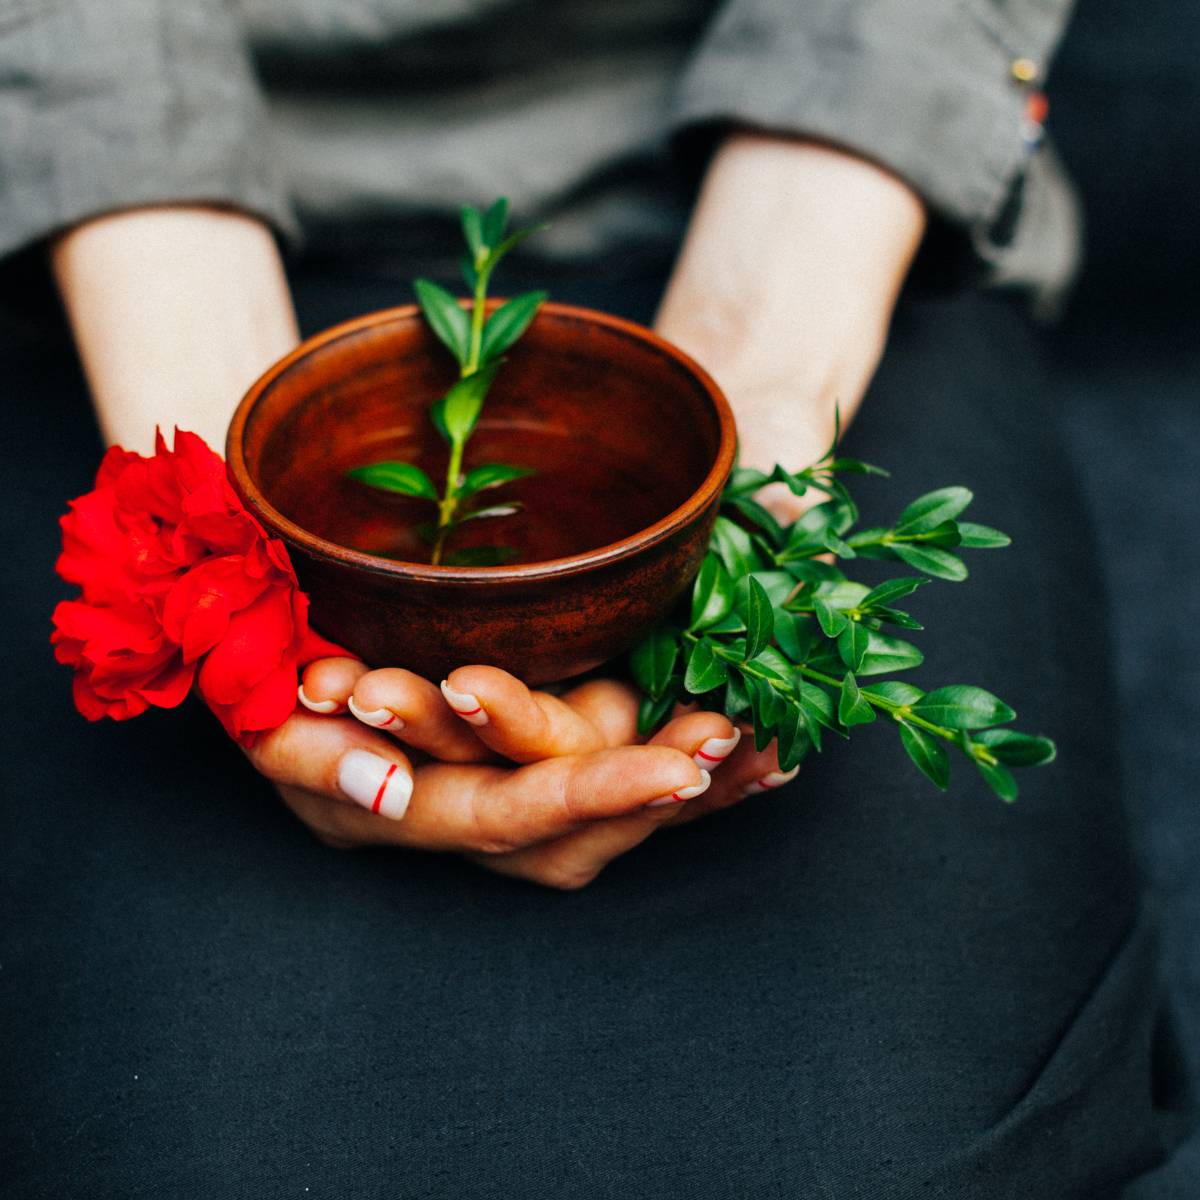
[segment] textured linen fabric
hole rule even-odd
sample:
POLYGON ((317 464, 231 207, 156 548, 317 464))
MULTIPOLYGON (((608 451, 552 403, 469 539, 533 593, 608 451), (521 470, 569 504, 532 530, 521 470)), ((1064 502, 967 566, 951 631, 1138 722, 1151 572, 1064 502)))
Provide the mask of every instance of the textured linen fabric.
POLYGON ((390 242, 409 267, 425 268, 426 218, 454 212, 460 203, 508 194, 521 220, 553 220, 540 250, 565 261, 663 258, 673 251, 691 199, 685 174, 671 168, 670 145, 733 124, 825 139, 875 159, 910 182, 998 283, 1027 283, 1050 295, 1064 287, 1075 267, 1079 222, 1069 185, 1051 153, 1029 154, 1021 138, 1025 92, 1009 74, 1014 58, 1029 57, 1043 73, 1065 23, 1071 0, 606 0, 470 0, 433 4, 387 0, 17 0, 0 10, 0 254, 99 211, 144 203, 210 201, 248 208, 290 234, 298 217, 314 245, 378 252, 390 242))
MULTIPOLYGON (((1171 1040, 1156 975, 1156 914, 1143 905, 1122 800, 1103 596, 1094 546, 1041 376, 1039 346, 1012 309, 993 297, 902 303, 891 349, 846 447, 894 470, 859 487, 866 520, 886 519, 917 492, 956 481, 976 490, 975 516, 1015 535, 1011 550, 971 555, 971 580, 921 589, 913 609, 932 631, 918 684, 969 679, 1013 700, 1023 726, 1058 738, 1059 761, 1021 776, 1022 798, 1006 807, 957 761, 951 793, 939 794, 911 766, 882 722, 808 761, 794 785, 689 826, 656 834, 579 893, 560 894, 488 874, 453 857, 397 852, 337 853, 314 842, 200 709, 88 727, 71 711, 68 679, 46 647, 57 517, 66 498, 89 487, 98 454, 83 387, 61 345, 8 343, 3 362, 12 394, 4 450, 9 500, 0 510, 6 614, 0 644, 18 703, 6 710, 0 879, 0 1161, 6 1197, 121 1196, 530 1198, 822 1197, 826 1200, 1105 1200, 1162 1159, 1175 1136, 1171 1040)), ((296 287, 308 329, 382 304, 396 284, 300 278, 296 287)), ((557 295, 646 317, 656 297, 559 286, 557 295)))

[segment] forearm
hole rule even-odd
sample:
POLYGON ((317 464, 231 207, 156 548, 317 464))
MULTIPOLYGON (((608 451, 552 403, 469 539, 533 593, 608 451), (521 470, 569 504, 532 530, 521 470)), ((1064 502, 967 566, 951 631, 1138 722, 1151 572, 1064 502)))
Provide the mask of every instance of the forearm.
POLYGON ((151 450, 156 424, 168 432, 176 426, 196 432, 221 453, 230 416, 247 387, 270 364, 295 345, 298 337, 293 307, 279 253, 269 229, 245 214, 200 207, 165 207, 123 211, 89 220, 57 238, 50 249, 53 269, 69 317, 105 440, 143 451, 151 450))
POLYGON ((881 354, 894 304, 926 226, 923 202, 907 185, 883 169, 847 153, 817 144, 753 134, 736 134, 723 145, 709 169, 690 227, 657 320, 657 328, 709 368, 728 394, 739 418, 746 464, 765 467, 771 450, 797 468, 823 449, 833 425, 835 405, 846 422, 854 413, 881 354))

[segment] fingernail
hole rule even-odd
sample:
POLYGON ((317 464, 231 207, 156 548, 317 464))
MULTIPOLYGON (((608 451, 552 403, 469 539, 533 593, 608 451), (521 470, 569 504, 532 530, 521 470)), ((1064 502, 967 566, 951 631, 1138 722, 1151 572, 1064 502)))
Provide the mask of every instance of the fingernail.
POLYGON ((312 712, 320 714, 327 714, 337 711, 341 706, 337 700, 314 701, 307 696, 304 690, 303 683, 298 688, 297 695, 301 704, 312 712))
POLYGON ((397 764, 365 750, 353 749, 343 755, 338 768, 338 786, 346 796, 365 808, 394 820, 400 820, 406 813, 413 788, 413 780, 408 772, 397 764))
POLYGON ((738 744, 741 737, 740 730, 735 729, 733 736, 726 738, 711 738, 705 741, 693 755, 693 761, 699 766, 713 769, 727 758, 738 744))
POLYGON ((799 765, 786 772, 772 772, 753 782, 745 788, 743 794, 748 796, 772 790, 779 787, 795 778, 799 771, 799 765))
POLYGON ((394 730, 398 730, 404 727, 404 722, 398 715, 385 708, 366 710, 359 708, 355 703, 353 696, 348 699, 348 705, 350 712, 361 722, 376 729, 390 728, 394 730))
POLYGON ((708 771, 701 770, 701 782, 696 785, 679 789, 667 796, 658 798, 647 803, 644 807, 651 809, 682 803, 706 791, 711 782, 711 777, 708 771))
POLYGON ((477 697, 471 694, 458 692, 449 687, 448 683, 444 679, 440 685, 444 698, 455 713, 472 725, 481 726, 488 723, 488 714, 484 710, 477 697))

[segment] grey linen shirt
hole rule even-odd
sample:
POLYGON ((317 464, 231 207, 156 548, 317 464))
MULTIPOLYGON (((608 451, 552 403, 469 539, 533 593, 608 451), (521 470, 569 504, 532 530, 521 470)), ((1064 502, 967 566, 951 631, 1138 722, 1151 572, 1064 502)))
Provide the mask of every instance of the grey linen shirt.
POLYGON ((462 204, 508 194, 519 221, 552 220, 541 249, 550 259, 629 261, 670 252, 686 217, 688 194, 680 159, 726 127, 745 126, 834 143, 883 164, 912 185, 991 283, 1029 285, 1045 302, 1063 291, 1077 264, 1079 219, 1072 191, 1048 144, 1033 145, 1025 115, 1028 89, 1013 73, 1042 75, 1062 33, 1072 0, 342 0, 0 0, 0 255, 8 254, 95 214, 141 204, 207 202, 242 208, 269 221, 285 237, 354 253, 401 255, 412 270, 423 264, 428 228, 462 204))

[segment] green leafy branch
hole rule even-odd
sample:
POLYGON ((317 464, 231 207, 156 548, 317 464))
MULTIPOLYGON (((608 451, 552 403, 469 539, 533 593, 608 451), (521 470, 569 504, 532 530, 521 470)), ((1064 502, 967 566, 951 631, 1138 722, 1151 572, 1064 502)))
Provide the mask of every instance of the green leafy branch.
POLYGON ((863 684, 862 679, 911 670, 923 662, 921 650, 887 630, 920 631, 923 626, 897 604, 935 578, 961 582, 969 572, 956 550, 1006 547, 1011 540, 997 529, 957 520, 974 498, 965 487, 947 487, 921 496, 906 507, 890 527, 853 531, 860 514, 840 475, 887 473, 853 458, 836 457, 837 435, 820 462, 799 472, 735 470, 726 488, 708 551, 692 589, 690 613, 659 626, 631 652, 632 674, 644 693, 638 727, 646 733, 666 718, 677 702, 697 699, 706 707, 753 723, 756 749, 776 740, 781 770, 795 766, 829 734, 848 737, 852 727, 890 718, 910 759, 939 789, 948 787, 951 747, 968 757, 995 793, 1008 802, 1017 798, 1017 784, 1009 768, 1041 765, 1055 758, 1053 741, 1002 727, 1016 718, 1013 709, 988 691, 969 685, 947 685, 928 692, 894 678, 863 684), (791 524, 782 524, 751 497, 769 482, 781 482, 799 496, 813 488, 828 497, 791 524), (872 588, 849 578, 830 558, 842 561, 861 557, 900 562, 923 573, 892 578, 872 588))
POLYGON ((466 250, 461 261, 461 271, 472 296, 466 308, 449 291, 428 279, 416 279, 413 285, 421 310, 433 332, 459 363, 459 380, 430 407, 431 420, 450 450, 444 486, 440 494, 430 477, 415 464, 387 461, 356 467, 347 474, 370 487, 435 503, 438 518, 427 527, 432 564, 493 565, 509 560, 514 552, 505 547, 483 547, 446 554, 446 540, 466 522, 512 515, 523 507, 519 501, 471 506, 480 494, 531 474, 528 468, 496 463, 482 465, 464 473, 463 458, 504 355, 526 330, 548 294, 540 290, 517 295, 486 316, 488 288, 494 269, 508 252, 543 226, 528 228, 506 235, 509 201, 500 197, 484 212, 466 205, 460 212, 466 250))

